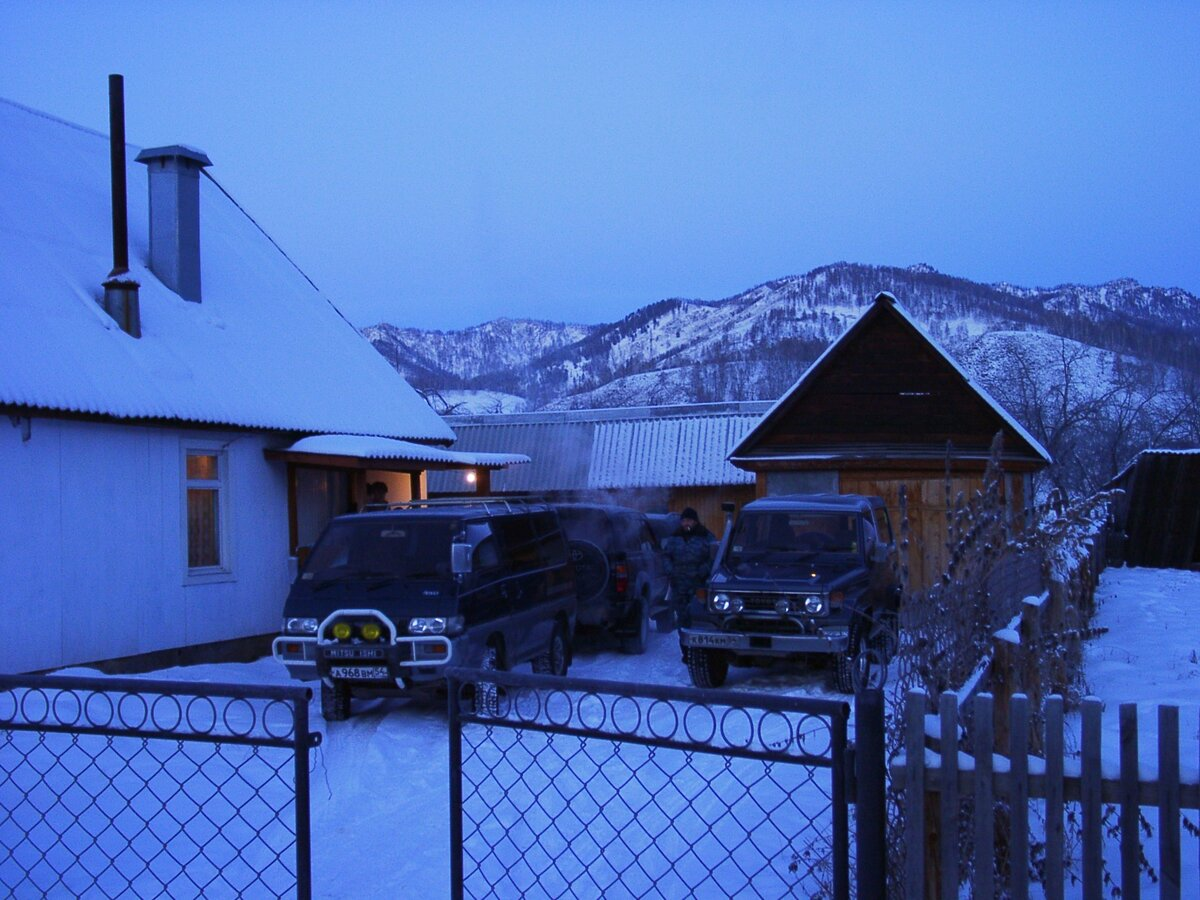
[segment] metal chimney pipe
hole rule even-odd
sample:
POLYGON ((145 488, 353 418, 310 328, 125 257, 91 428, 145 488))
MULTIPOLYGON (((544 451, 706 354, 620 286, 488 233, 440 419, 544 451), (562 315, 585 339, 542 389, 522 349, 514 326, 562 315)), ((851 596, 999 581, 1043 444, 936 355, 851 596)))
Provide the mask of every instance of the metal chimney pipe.
POLYGON ((109 74, 111 191, 112 199, 113 251, 113 268, 108 277, 102 284, 104 291, 103 307, 125 332, 135 338, 141 338, 139 284, 129 277, 128 231, 123 86, 123 77, 118 74, 109 74))
POLYGON ((126 145, 123 88, 123 75, 110 73, 109 79, 111 185, 112 199, 113 265, 110 278, 128 272, 129 261, 128 248, 127 197, 125 149, 126 145))

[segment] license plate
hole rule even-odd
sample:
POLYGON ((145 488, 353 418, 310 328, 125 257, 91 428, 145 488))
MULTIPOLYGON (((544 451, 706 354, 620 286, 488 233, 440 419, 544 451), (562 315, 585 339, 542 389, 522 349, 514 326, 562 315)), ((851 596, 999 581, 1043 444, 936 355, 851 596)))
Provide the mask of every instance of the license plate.
POLYGON ((690 636, 688 644, 692 646, 713 647, 718 648, 737 647, 741 642, 740 636, 707 634, 696 634, 690 636))
POLYGON ((335 679, 350 680, 388 680, 388 671, 386 666, 331 666, 330 671, 330 676, 335 679))

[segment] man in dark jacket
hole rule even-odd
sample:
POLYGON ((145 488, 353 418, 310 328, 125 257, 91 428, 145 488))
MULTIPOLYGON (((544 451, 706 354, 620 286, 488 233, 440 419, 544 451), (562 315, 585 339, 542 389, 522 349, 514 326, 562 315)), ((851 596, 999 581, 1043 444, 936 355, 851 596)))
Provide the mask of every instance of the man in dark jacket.
POLYGON ((704 525, 700 523, 696 511, 689 507, 682 510, 679 529, 663 543, 670 577, 672 605, 675 611, 677 624, 684 626, 690 625, 689 605, 699 589, 706 584, 711 569, 711 547, 712 535, 704 525))

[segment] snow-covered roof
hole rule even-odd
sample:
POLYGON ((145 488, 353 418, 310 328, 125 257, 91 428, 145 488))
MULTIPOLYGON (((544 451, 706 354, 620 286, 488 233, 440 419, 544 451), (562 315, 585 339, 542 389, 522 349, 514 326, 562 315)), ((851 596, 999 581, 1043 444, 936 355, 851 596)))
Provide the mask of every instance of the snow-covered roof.
MULTIPOLYGON (((456 446, 464 450, 521 452, 533 459, 530 465, 494 474, 490 486, 496 492, 533 492, 745 484, 754 484, 754 475, 728 464, 725 456, 754 424, 769 403, 718 403, 710 404, 447 417, 460 438, 456 446)), ((428 475, 431 493, 466 490, 462 473, 438 472, 428 475)))
MULTIPOLYGON (((901 319, 914 329, 928 344, 996 414, 1038 454, 1047 462, 1051 462, 1051 456, 1040 443, 996 401, 977 380, 973 379, 899 303, 893 295, 885 292, 876 297, 876 304, 883 302, 889 304, 901 319)), ((756 440, 761 430, 807 381, 824 366, 825 362, 858 330, 860 324, 875 307, 874 303, 836 339, 825 350, 804 372, 796 382, 770 407, 753 430, 749 432, 730 454, 731 458, 744 459, 745 447, 756 440)), ((828 449, 824 448, 816 454, 822 457, 828 454, 828 449)))
POLYGON ((274 430, 375 435, 419 441, 453 442, 454 434, 208 173, 201 173, 199 188, 203 301, 184 301, 149 271, 147 167, 134 161, 138 148, 126 147, 130 277, 140 284, 141 339, 125 334, 101 307, 102 284, 113 266, 109 138, 0 99, 0 328, 0 405, 128 420, 161 420, 274 430))
POLYGON ((1155 455, 1200 456, 1200 448, 1165 448, 1157 449, 1149 448, 1138 452, 1122 470, 1109 481, 1106 487, 1111 488, 1123 480, 1130 471, 1135 468, 1143 456, 1155 455))
POLYGON ((358 435, 343 435, 326 434, 307 437, 299 440, 282 452, 292 454, 350 457, 359 459, 404 461, 484 468, 495 468, 531 462, 529 456, 517 453, 463 452, 393 439, 358 435))

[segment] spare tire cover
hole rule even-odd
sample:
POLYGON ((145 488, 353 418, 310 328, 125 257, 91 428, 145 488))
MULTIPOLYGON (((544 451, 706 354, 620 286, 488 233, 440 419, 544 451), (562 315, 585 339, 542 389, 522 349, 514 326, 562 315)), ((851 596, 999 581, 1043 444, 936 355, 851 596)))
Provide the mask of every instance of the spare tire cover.
POLYGON ((597 544, 583 540, 573 540, 568 542, 569 555, 574 565, 578 597, 581 602, 587 602, 593 600, 602 594, 606 588, 609 576, 609 567, 607 557, 597 544))

